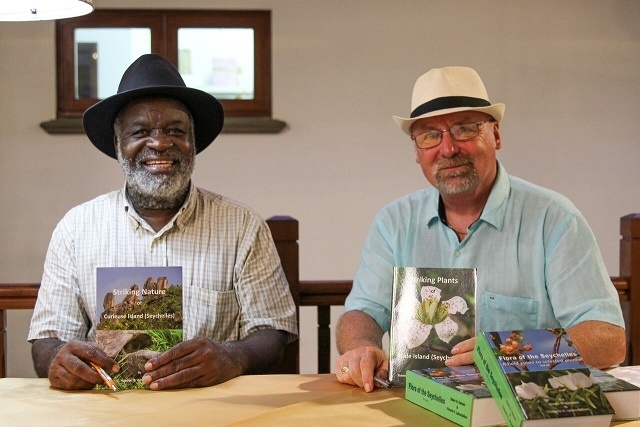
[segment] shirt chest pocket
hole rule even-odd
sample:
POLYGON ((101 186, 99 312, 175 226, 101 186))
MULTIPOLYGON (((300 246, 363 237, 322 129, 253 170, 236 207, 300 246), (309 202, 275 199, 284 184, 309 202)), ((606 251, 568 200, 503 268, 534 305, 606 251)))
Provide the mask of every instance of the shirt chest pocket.
POLYGON ((513 296, 509 296, 488 292, 484 292, 481 297, 479 311, 478 309, 479 319, 478 326, 480 331, 522 330, 537 328, 538 310, 538 302, 534 300, 526 298, 513 296))
POLYGON ((239 311, 239 305, 235 291, 219 291, 198 287, 190 287, 185 291, 183 304, 185 313, 185 319, 184 328, 185 340, 193 338, 197 336, 204 337, 218 341, 238 340, 239 311))

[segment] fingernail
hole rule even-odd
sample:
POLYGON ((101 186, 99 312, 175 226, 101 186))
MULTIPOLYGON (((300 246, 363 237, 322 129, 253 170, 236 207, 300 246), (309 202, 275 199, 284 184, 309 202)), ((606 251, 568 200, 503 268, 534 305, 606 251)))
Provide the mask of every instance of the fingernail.
POLYGON ((370 392, 371 392, 372 388, 371 384, 367 383, 365 383, 364 388, 367 393, 370 392))

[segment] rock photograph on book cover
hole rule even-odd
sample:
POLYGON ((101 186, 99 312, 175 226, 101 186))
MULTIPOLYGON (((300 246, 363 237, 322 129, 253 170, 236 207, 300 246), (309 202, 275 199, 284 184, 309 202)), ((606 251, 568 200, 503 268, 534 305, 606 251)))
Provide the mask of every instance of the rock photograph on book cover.
POLYGON ((120 365, 120 372, 111 375, 118 389, 144 388, 141 379, 145 371, 144 366, 149 359, 167 350, 183 340, 182 315, 182 272, 180 267, 112 267, 97 269, 97 318, 96 344, 120 365))

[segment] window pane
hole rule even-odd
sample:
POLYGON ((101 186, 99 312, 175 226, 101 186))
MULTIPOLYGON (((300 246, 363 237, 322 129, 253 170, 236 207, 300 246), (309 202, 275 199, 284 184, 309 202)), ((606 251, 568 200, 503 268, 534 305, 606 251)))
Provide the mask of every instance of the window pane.
POLYGON ((75 99, 92 98, 103 99, 116 93, 121 78, 124 72, 131 63, 141 55, 151 52, 151 30, 147 28, 78 28, 74 30, 75 50, 75 99))
POLYGON ((196 88, 212 94, 220 99, 235 100, 254 100, 254 30, 250 28, 179 28, 178 33, 178 58, 179 70, 187 86, 196 88))

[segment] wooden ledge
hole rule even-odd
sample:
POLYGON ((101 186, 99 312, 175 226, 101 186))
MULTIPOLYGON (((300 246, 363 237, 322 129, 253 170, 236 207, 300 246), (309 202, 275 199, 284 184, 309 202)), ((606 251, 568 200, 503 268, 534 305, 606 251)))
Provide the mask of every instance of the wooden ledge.
MULTIPOLYGON (((286 122, 268 117, 226 117, 222 132, 231 134, 238 133, 260 133, 269 134, 282 132, 287 125, 286 122)), ((84 134, 84 130, 82 124, 82 118, 58 118, 48 121, 40 123, 40 127, 45 130, 48 134, 84 134)))

